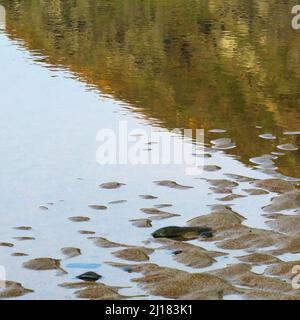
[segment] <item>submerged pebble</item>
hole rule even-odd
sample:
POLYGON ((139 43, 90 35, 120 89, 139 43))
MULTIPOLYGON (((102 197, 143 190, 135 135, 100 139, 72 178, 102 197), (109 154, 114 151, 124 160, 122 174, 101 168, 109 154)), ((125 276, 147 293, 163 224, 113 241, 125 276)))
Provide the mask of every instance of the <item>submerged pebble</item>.
POLYGON ((116 182, 107 182, 109 183, 104 183, 99 186, 100 188, 105 189, 117 189, 121 187, 126 185, 127 184, 116 182))
POLYGON ((69 258, 75 257, 81 255, 81 250, 78 248, 70 247, 66 247, 61 249, 61 252, 69 258))
POLYGON ((180 215, 173 213, 171 213, 157 209, 158 208, 142 208, 141 211, 147 214, 151 215, 156 219, 165 219, 174 217, 180 215))
POLYGON ((204 171, 211 172, 215 172, 221 170, 221 167, 220 167, 216 165, 205 165, 203 168, 204 171))
POLYGON ((102 205, 89 205, 89 208, 96 210, 107 210, 108 208, 106 206, 102 205))
POLYGON ((5 242, 1 242, 0 245, 0 247, 14 247, 14 244, 5 242))
POLYGON ((53 270, 57 269, 62 270, 60 266, 60 260, 56 259, 48 258, 36 258, 23 263, 23 267, 27 269, 35 270, 39 271, 43 270, 53 270))
POLYGON ((16 253, 12 253, 11 256, 16 257, 24 257, 29 255, 25 253, 15 252, 16 253))
POLYGON ((112 201, 108 203, 110 204, 120 204, 125 203, 128 201, 126 200, 115 200, 117 201, 112 201))
POLYGON ((136 219, 134 220, 130 220, 130 223, 131 221, 133 225, 139 228, 148 228, 152 227, 152 221, 149 219, 136 219))
POLYGON ((28 226, 22 226, 18 227, 15 227, 14 229, 22 231, 28 231, 32 230, 32 227, 28 226))
POLYGON ((91 271, 87 272, 78 276, 77 278, 81 280, 91 282, 95 282, 99 280, 99 279, 103 277, 102 276, 94 272, 91 271))
POLYGON ((151 234, 155 238, 166 238, 184 241, 195 239, 199 237, 209 238, 213 236, 212 229, 208 227, 185 227, 172 226, 168 227, 162 228, 151 234))
POLYGON ((159 186, 162 186, 167 187, 172 189, 185 190, 193 188, 194 187, 181 185, 174 181, 166 180, 162 180, 164 181, 155 181, 154 183, 159 186))
POLYGON ((93 231, 84 230, 80 230, 77 232, 83 235, 92 235, 96 233, 93 231))
POLYGON ((36 239, 33 237, 14 237, 15 240, 20 241, 31 241, 36 239))
POLYGON ((85 222, 90 221, 90 218, 88 217, 78 216, 74 216, 76 217, 70 217, 69 220, 73 222, 85 222))
POLYGON ((158 198, 158 197, 150 195, 140 195, 141 198, 147 200, 153 200, 158 198))

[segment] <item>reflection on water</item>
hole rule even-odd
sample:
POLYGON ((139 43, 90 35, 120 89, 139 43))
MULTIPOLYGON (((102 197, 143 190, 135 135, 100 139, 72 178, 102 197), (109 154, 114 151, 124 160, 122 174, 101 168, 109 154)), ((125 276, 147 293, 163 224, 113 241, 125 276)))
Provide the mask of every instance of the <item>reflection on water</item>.
POLYGON ((296 1, 228 0, 153 0, 141 1, 137 0, 119 1, 66 0, 50 1, 41 0, 11 1, 0 0, 7 10, 7 21, 6 32, 11 38, 23 40, 28 48, 53 65, 64 65, 90 84, 97 87, 105 94, 112 94, 117 98, 128 102, 148 118, 155 119, 168 128, 183 128, 226 129, 226 133, 206 133, 209 140, 230 137, 238 146, 229 153, 236 153, 246 164, 254 157, 281 151, 286 155, 277 154, 276 164, 285 175, 298 176, 300 150, 288 151, 277 150, 277 145, 293 144, 300 146, 300 135, 296 134, 300 127, 300 33, 291 29, 291 9, 296 1))

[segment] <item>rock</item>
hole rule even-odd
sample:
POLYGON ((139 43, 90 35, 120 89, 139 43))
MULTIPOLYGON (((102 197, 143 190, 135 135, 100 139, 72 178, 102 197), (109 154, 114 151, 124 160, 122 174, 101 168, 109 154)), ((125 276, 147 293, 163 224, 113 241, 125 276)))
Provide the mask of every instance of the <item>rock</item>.
POLYGON ((159 209, 171 207, 174 205, 170 204, 157 204, 159 205, 155 205, 154 207, 159 209))
POLYGON ((3 288, 2 290, 0 287, 0 298, 14 298, 22 296, 26 294, 34 292, 32 291, 34 290, 27 289, 22 286, 22 284, 16 282, 10 281, 5 281, 2 286, 3 288))
POLYGON ((69 258, 75 257, 81 255, 81 250, 78 248, 70 247, 66 247, 61 249, 61 252, 69 258))
POLYGON ((155 181, 154 183, 159 186, 162 186, 167 187, 172 189, 185 190, 193 188, 194 187, 181 185, 174 181, 164 180, 162 181, 155 181))
POLYGON ((89 217, 77 216, 75 217, 70 217, 69 220, 73 222, 85 222, 90 221, 90 218, 89 217))
POLYGON ((93 231, 84 230, 80 230, 77 232, 83 235, 93 235, 96 233, 93 231))
POLYGON ((99 186, 100 188, 105 189, 117 189, 121 187, 126 185, 127 184, 116 182, 107 182, 109 183, 104 183, 99 186))
POLYGON ((39 271, 52 270, 59 270, 63 272, 64 273, 66 273, 67 272, 63 270, 60 265, 60 260, 49 258, 36 258, 38 259, 33 259, 23 263, 23 267, 27 269, 39 271))
POLYGON ((28 254, 16 252, 16 253, 11 254, 11 256, 16 257, 21 257, 28 256, 28 254))
POLYGON ((0 243, 0 247, 11 247, 9 248, 14 247, 14 244, 10 243, 2 242, 0 243))
POLYGON ((171 218, 176 216, 180 216, 177 214, 171 213, 159 210, 160 209, 154 208, 142 208, 141 211, 145 213, 153 216, 152 219, 158 219, 156 220, 171 218))
POLYGON ((36 239, 33 237, 14 237, 13 239, 17 240, 18 241, 31 241, 36 239))
POLYGON ((96 210, 107 210, 108 208, 106 206, 102 205, 89 205, 89 208, 96 210))
POLYGON ((141 247, 134 247, 132 248, 128 248, 114 252, 113 255, 114 255, 119 258, 126 260, 133 261, 147 261, 149 260, 149 256, 147 256, 155 251, 152 249, 141 247))
POLYGON ((43 206, 39 206, 39 209, 46 211, 50 209, 46 206, 42 205, 43 206))
POLYGON ((209 238, 213 236, 212 231, 212 229, 208 227, 185 227, 169 226, 171 227, 162 228, 151 234, 155 238, 166 238, 183 241, 186 241, 194 239, 201 237, 205 238, 209 238))
POLYGON ((215 172, 221 170, 221 167, 214 165, 205 165, 203 168, 204 171, 211 172, 215 172))
POLYGON ((293 191, 295 188, 291 183, 284 180, 278 179, 264 179, 266 180, 261 180, 254 182, 255 186, 269 191, 269 192, 282 193, 293 191))
POLYGON ((99 280, 99 279, 103 277, 102 276, 94 272, 91 271, 87 272, 78 276, 77 278, 81 280, 91 282, 95 282, 99 280))
POLYGON ((140 195, 141 198, 147 200, 151 200, 158 199, 158 197, 150 195, 140 195))
POLYGON ((27 231, 32 230, 32 227, 28 226, 22 226, 18 227, 15 227, 14 229, 22 231, 27 231))
POLYGON ((108 203, 110 204, 114 204, 112 205, 116 204, 120 204, 125 203, 128 201, 126 200, 115 200, 117 201, 112 201, 108 203))
POLYGON ((281 211, 283 210, 296 209, 300 207, 300 190, 295 190, 281 195, 272 199, 271 204, 265 207, 264 208, 265 211, 272 212, 281 211))
POLYGON ((139 228, 148 228, 152 227, 152 221, 148 219, 137 219, 135 220, 130 220, 134 226, 138 227, 139 228))

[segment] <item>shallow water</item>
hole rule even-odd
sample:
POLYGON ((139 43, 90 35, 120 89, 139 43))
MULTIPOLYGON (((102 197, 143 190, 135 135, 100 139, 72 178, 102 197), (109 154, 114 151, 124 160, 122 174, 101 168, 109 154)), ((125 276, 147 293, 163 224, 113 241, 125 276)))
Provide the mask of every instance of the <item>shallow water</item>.
MULTIPOLYGON (((108 285, 131 288, 122 289, 121 293, 128 296, 145 295, 147 300, 155 297, 130 280, 139 276, 108 265, 107 261, 125 262, 111 254, 121 248, 98 248, 88 236, 79 234, 79 230, 95 231, 96 236, 127 245, 159 247, 155 242, 146 243, 156 229, 171 225, 185 225, 187 221, 211 211, 209 206, 217 204, 233 204, 233 210, 246 217, 245 226, 269 230, 261 207, 268 205, 275 193, 239 198, 226 202, 219 200, 228 194, 214 193, 207 179, 231 179, 225 174, 236 174, 257 179, 299 177, 299 150, 289 151, 276 149, 278 145, 291 143, 299 147, 299 59, 300 34, 289 29, 290 3, 279 1, 272 5, 264 1, 246 2, 242 5, 231 1, 150 1, 143 3, 139 1, 118 2, 112 1, 64 1, 53 2, 27 1, 16 4, 9 1, 0 1, 6 7, 6 29, 0 31, 0 58, 1 120, 0 133, 1 163, 0 242, 12 242, 14 247, 0 247, 0 264, 6 267, 8 280, 18 281, 35 292, 21 297, 25 299, 75 299, 72 291, 57 286, 64 282, 75 281, 75 277, 88 270, 97 272, 103 276, 102 282, 108 285), (205 165, 218 165, 222 170, 203 173, 200 179, 185 175, 185 165, 164 165, 146 166, 126 165, 100 166, 95 160, 97 148, 96 136, 98 129, 107 128, 116 130, 120 121, 127 121, 129 129, 176 128, 205 128, 206 143, 228 137, 236 144, 236 148, 207 149, 211 157, 205 159, 205 165), (169 219, 153 220, 151 228, 136 228, 130 220, 150 217, 139 209, 167 203, 174 206, 162 210, 181 215, 169 219), (62 259, 62 267, 68 274, 57 276, 55 271, 35 271, 24 269, 21 263, 37 257, 49 257, 62 259), (179 190, 156 186, 153 181, 170 180, 195 188, 187 190, 179 190), (65 247, 81 248, 82 255, 71 259, 65 259, 60 250, 65 247), (127 185, 115 190, 99 189, 99 184, 111 181, 123 182, 127 185), (75 216, 90 217, 88 222, 73 222, 68 219, 75 216), (98 211, 88 207, 95 204, 108 206, 108 210, 98 211), (31 236, 36 240, 18 242, 14 237, 31 236), (150 194, 159 197, 154 200, 145 200, 138 196, 150 194), (12 252, 25 252, 29 257, 11 257, 12 252), (23 231, 12 229, 21 226, 31 226, 33 230, 23 231), (271 157, 261 157, 272 152, 284 153, 271 157), (128 200, 124 203, 108 204, 119 200, 128 200), (275 33, 273 21, 277 21, 275 33), (42 211, 40 205, 49 208, 42 211)), ((216 258, 216 262, 207 268, 193 269, 173 259, 172 251, 159 249, 150 255, 150 262, 191 272, 215 270, 237 262, 237 257, 245 254, 245 250, 227 250, 217 248, 215 242, 193 240, 192 243, 207 249, 225 252, 229 255, 216 258)), ((241 182, 234 190, 235 194, 246 195, 244 189, 254 188, 249 182, 241 182)), ((291 254, 280 258, 285 261, 296 260, 298 256, 291 254)))

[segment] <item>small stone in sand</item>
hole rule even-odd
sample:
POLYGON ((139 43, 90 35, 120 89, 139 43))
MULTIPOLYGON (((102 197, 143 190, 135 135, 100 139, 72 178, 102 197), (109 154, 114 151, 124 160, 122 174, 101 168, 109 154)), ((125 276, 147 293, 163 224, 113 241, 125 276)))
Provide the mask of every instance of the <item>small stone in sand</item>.
POLYGON ((109 183, 104 183, 100 185, 100 188, 105 189, 117 189, 123 186, 125 186, 125 184, 124 183, 114 182, 107 182, 109 183))
POLYGON ((141 198, 147 200, 153 200, 158 198, 156 196, 148 195, 140 195, 141 198))
POLYGON ((220 167, 216 165, 205 165, 204 167, 203 165, 203 170, 209 172, 215 172, 221 170, 221 167, 220 167))
POLYGON ((194 187, 181 185, 174 181, 166 180, 162 180, 164 181, 155 181, 154 183, 158 185, 158 186, 162 186, 167 187, 172 189, 185 190, 193 188, 194 187))
POLYGON ((11 256, 16 257, 21 257, 28 256, 28 254, 16 252, 16 253, 11 254, 11 256))
POLYGON ((14 244, 10 243, 2 242, 0 243, 0 247, 14 247, 14 244))
POLYGON ((78 276, 77 278, 81 280, 91 282, 95 282, 99 280, 99 279, 103 277, 102 276, 94 272, 88 271, 90 272, 87 272, 83 274, 78 276))
POLYGON ((15 227, 14 229, 22 231, 27 231, 32 230, 32 227, 28 226, 22 226, 18 227, 15 227))
POLYGON ((126 200, 115 200, 117 201, 112 201, 108 203, 110 204, 120 204, 125 203, 128 201, 126 200))
POLYGON ((36 270, 51 270, 60 269, 60 260, 56 259, 48 258, 36 258, 23 263, 23 267, 27 269, 36 270))
POLYGON ((80 230, 77 232, 83 235, 92 235, 96 233, 93 231, 84 230, 80 230))
POLYGON ((42 205, 43 206, 39 206, 39 210, 40 209, 45 211, 50 209, 46 206, 42 205))
POLYGON ((195 239, 199 237, 209 238, 213 236, 212 229, 207 227, 183 227, 172 226, 168 227, 162 228, 151 234, 155 238, 167 238, 177 240, 185 241, 195 239))
POLYGON ((75 257, 81 255, 81 250, 78 248, 70 247, 66 247, 61 249, 61 252, 69 258, 75 257))
POLYGON ((135 220, 130 220, 134 226, 138 227, 139 228, 148 228, 152 227, 152 221, 148 219, 137 219, 135 220))
POLYGON ((77 216, 75 217, 70 217, 69 220, 73 222, 85 222, 90 221, 90 218, 89 217, 77 216))
POLYGON ((107 207, 103 205, 89 205, 89 208, 96 210, 107 210, 107 207))
POLYGON ((14 237, 15 240, 20 241, 31 241, 36 239, 33 237, 14 237))

